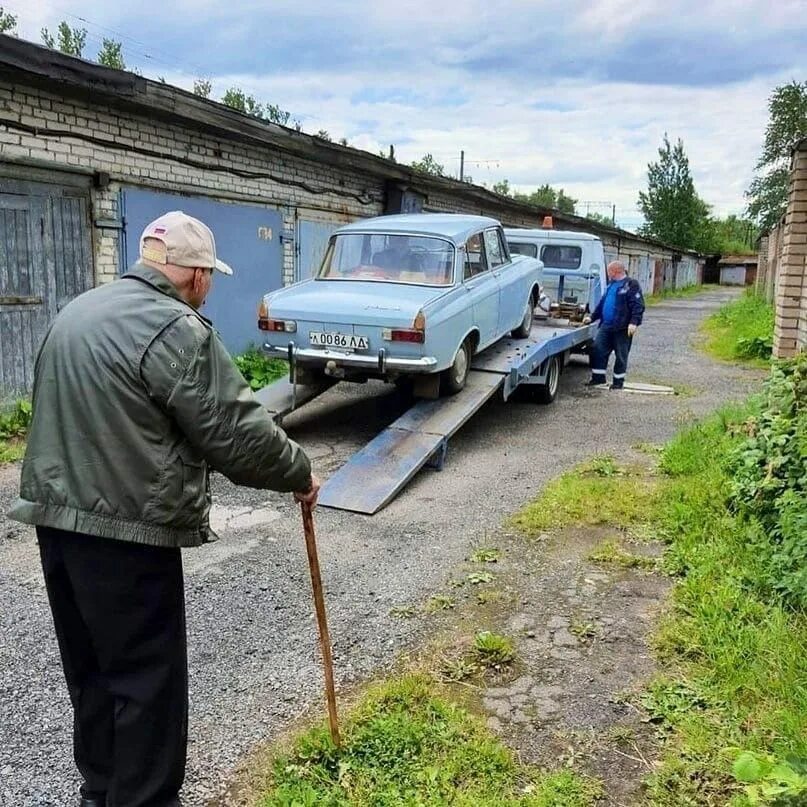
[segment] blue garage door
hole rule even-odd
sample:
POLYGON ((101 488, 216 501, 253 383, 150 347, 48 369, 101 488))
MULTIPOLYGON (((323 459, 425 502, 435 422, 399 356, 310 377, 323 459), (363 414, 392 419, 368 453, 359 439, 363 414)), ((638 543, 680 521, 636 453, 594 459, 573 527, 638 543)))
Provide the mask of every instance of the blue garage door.
POLYGON ((279 212, 252 205, 224 203, 204 198, 170 194, 131 188, 122 191, 122 206, 124 227, 122 266, 124 271, 136 261, 139 253, 139 237, 148 223, 169 210, 180 210, 201 220, 213 231, 219 256, 234 268, 233 276, 216 275, 211 293, 202 312, 213 321, 230 352, 239 352, 257 341, 256 312, 261 295, 280 287, 282 283, 282 217, 279 212))

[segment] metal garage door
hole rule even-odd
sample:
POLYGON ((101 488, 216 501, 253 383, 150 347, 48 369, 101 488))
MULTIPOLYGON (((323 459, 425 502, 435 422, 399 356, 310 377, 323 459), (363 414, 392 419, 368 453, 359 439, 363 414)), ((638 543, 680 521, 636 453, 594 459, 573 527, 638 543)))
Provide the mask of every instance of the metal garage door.
POLYGON ((232 277, 217 276, 203 311, 214 323, 230 352, 240 352, 260 338, 257 329, 257 306, 262 295, 280 287, 282 282, 282 216, 278 211, 254 205, 227 203, 206 198, 161 193, 142 189, 128 188, 122 191, 122 207, 125 238, 121 267, 124 272, 138 259, 140 234, 148 223, 169 210, 181 210, 203 221, 214 233, 218 254, 235 269, 232 277))
POLYGON ((298 211, 296 240, 297 246, 296 252, 295 281, 311 278, 318 271, 331 234, 339 227, 350 222, 351 218, 345 215, 319 213, 315 211, 298 211))
POLYGON ((93 285, 93 270, 88 192, 85 188, 27 182, 11 179, 0 179, 0 347, 0 398, 7 399, 26 394, 32 389, 35 357, 47 329, 59 310, 73 298, 93 285))

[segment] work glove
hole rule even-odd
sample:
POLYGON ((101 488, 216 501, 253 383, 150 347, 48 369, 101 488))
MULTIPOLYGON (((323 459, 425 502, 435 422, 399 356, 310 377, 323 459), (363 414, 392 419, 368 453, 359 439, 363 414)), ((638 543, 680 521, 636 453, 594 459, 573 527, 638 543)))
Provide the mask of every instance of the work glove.
POLYGON ((638 325, 634 324, 629 324, 627 329, 627 333, 629 337, 633 337, 638 329, 638 325))
POLYGON ((586 314, 581 322, 585 325, 589 325, 592 321, 590 314, 586 314))

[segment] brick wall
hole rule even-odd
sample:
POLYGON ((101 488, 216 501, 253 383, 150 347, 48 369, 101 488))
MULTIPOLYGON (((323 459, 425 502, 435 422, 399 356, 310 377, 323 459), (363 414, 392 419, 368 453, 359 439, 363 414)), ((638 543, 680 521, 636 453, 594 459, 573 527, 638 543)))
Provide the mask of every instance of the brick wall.
MULTIPOLYGON (((383 213, 384 181, 293 156, 276 149, 240 143, 176 124, 162 124, 133 113, 125 113, 92 99, 74 100, 43 90, 18 86, 0 81, 0 118, 37 128, 35 134, 0 128, 0 158, 62 168, 108 172, 112 182, 104 189, 93 188, 91 197, 93 220, 119 220, 118 199, 122 185, 209 196, 222 201, 249 202, 280 210, 284 217, 284 282, 294 281, 294 211, 298 206, 319 209, 355 218, 383 213), (238 176, 236 172, 270 174, 277 179, 238 176), (187 165, 186 160, 210 163, 216 170, 187 165), (109 144, 83 141, 85 135, 97 140, 109 140, 109 144)), ((103 283, 118 275, 119 229, 95 226, 93 236, 96 282, 103 283)))
POLYGON ((787 210, 781 230, 781 249, 776 280, 775 305, 774 353, 777 358, 793 356, 798 351, 807 349, 807 139, 794 148, 792 160, 787 210))
MULTIPOLYGON (((0 78, 0 160, 23 162, 39 166, 110 174, 109 185, 91 190, 95 282, 104 283, 118 276, 121 232, 113 223, 120 221, 119 196, 122 186, 139 186, 157 190, 207 196, 222 201, 245 202, 279 210, 283 216, 284 238, 283 283, 293 282, 295 266, 295 216, 298 208, 321 212, 342 221, 384 213, 387 178, 365 170, 337 167, 259 142, 247 142, 182 122, 162 123, 130 108, 124 109, 88 92, 76 97, 0 78)), ((671 251, 637 238, 601 232, 607 255, 621 258, 627 266, 664 265, 662 288, 676 288, 698 282, 698 264, 690 255, 675 263, 671 251)), ((463 189, 425 189, 428 210, 462 212, 492 216, 511 226, 541 226, 541 216, 514 203, 468 199, 463 189)), ((654 291, 652 270, 642 282, 647 293, 654 291)), ((595 232, 598 228, 580 220, 577 228, 595 232)))

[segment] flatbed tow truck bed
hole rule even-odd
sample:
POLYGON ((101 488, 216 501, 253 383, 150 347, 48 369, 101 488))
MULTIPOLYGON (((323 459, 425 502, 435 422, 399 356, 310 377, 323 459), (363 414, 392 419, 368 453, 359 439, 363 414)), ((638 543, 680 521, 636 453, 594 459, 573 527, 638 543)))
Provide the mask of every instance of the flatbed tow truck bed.
MULTIPOLYGON (((594 338, 596 325, 572 325, 567 320, 535 319, 528 339, 504 338, 475 357, 464 389, 456 395, 434 400, 420 400, 355 454, 325 482, 320 493, 319 505, 370 515, 387 506, 425 464, 441 470, 446 456, 448 440, 495 394, 500 393, 505 401, 522 385, 547 385, 553 357, 560 357, 594 338)), ((257 392, 258 399, 278 419, 326 391, 335 381, 315 387, 296 385, 284 378, 257 392)))

